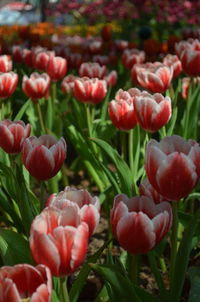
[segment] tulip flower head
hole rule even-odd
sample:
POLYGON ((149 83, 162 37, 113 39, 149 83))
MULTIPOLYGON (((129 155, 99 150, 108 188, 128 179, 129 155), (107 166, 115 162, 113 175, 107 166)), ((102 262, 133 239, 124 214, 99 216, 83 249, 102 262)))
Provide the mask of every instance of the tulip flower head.
POLYGON ((51 302, 52 288, 51 273, 48 267, 40 264, 34 267, 28 264, 18 264, 14 266, 4 266, 0 268, 0 287, 1 289, 0 302, 19 302, 24 301, 39 302, 39 301, 46 302, 51 302))
POLYGON ((29 137, 31 131, 31 127, 30 124, 24 125, 26 124, 22 121, 15 121, 5 120, 0 122, 0 147, 6 152, 10 154, 13 154, 20 153, 22 149, 23 145, 24 142, 27 137, 29 137))
POLYGON ((57 56, 50 56, 47 67, 47 72, 50 77, 52 81, 56 81, 60 80, 64 77, 67 72, 67 60, 61 57, 57 56))
POLYGON ((84 222, 80 222, 80 217, 78 214, 78 206, 75 204, 67 207, 61 210, 55 207, 48 207, 43 210, 40 215, 36 216, 31 226, 30 237, 30 246, 35 262, 43 264, 49 267, 53 276, 63 276, 71 274, 81 265, 85 258, 88 245, 88 225, 84 222))
POLYGON ((82 77, 94 78, 103 79, 107 72, 107 69, 105 65, 102 66, 98 63, 89 62, 85 63, 82 63, 79 69, 79 76, 82 77))
POLYGON ((142 64, 145 60, 145 52, 137 49, 132 48, 134 49, 126 49, 123 53, 122 58, 122 62, 125 67, 129 69, 131 69, 132 68, 134 64, 142 64))
POLYGON ((66 187, 65 189, 58 194, 51 194, 47 201, 46 206, 52 206, 56 207, 60 209, 63 209, 70 205, 74 203, 78 205, 79 210, 80 220, 88 224, 89 230, 89 236, 91 236, 94 232, 99 222, 100 216, 99 211, 100 213, 100 205, 99 201, 97 197, 92 197, 88 191, 83 189, 79 190, 78 190, 74 188, 66 187))
POLYGON ((124 91, 121 89, 118 91, 115 97, 115 100, 112 100, 109 104, 108 110, 110 118, 113 124, 119 129, 123 131, 126 131, 131 129, 135 127, 137 123, 137 120, 134 107, 135 98, 140 95, 140 91, 136 88, 132 88, 127 91, 124 91))
POLYGON ((23 78, 22 88, 25 94, 30 98, 31 98, 34 103, 37 103, 38 99, 43 98, 47 98, 49 94, 50 81, 50 77, 46 73, 40 74, 35 72, 31 74, 30 78, 28 78, 25 74, 23 78))
POLYGON ((152 95, 144 91, 142 92, 141 92, 139 96, 136 96, 134 104, 135 113, 137 118, 138 122, 143 129, 150 132, 154 132, 157 131, 165 125, 166 125, 169 120, 171 116, 171 100, 169 97, 165 97, 162 95, 158 93, 152 95))
POLYGON ((11 96, 14 92, 16 88, 18 81, 18 75, 15 73, 11 71, 10 72, 0 73, 0 99, 7 98, 11 96))
POLYGON ((1 55, 0 58, 0 72, 10 72, 12 69, 12 61, 10 57, 11 56, 5 55, 1 55))
POLYGON ((164 57, 163 62, 166 65, 170 67, 172 67, 173 71, 173 78, 175 78, 180 74, 182 70, 182 66, 181 62, 177 56, 176 55, 172 55, 168 54, 168 55, 164 57))
POLYGON ((22 160, 24 165, 29 172, 32 176, 39 180, 46 180, 56 175, 60 169, 66 157, 66 143, 63 137, 58 141, 53 137, 49 135, 43 135, 38 138, 34 136, 32 136, 26 139, 23 145, 22 152, 22 160))
POLYGON ((158 193, 159 193, 169 200, 173 201, 177 201, 186 196, 191 192, 196 185, 199 178, 200 166, 200 148, 199 144, 191 140, 186 141, 181 137, 176 135, 166 137, 159 142, 152 140, 148 143, 146 151, 145 167, 148 178, 150 183, 158 193))
POLYGON ((100 103, 105 98, 107 91, 107 84, 105 80, 99 80, 98 78, 94 78, 90 79, 86 77, 82 77, 84 78, 79 78, 74 81, 74 84, 73 93, 76 99, 81 102, 86 103, 95 104, 93 105, 100 103))
POLYGON ((141 254, 146 253, 155 247, 155 245, 159 243, 169 230, 171 226, 172 222, 172 214, 171 207, 169 203, 164 201, 156 205, 153 200, 145 196, 137 196, 130 199, 124 194, 120 194, 115 197, 113 207, 111 211, 111 220, 112 230, 114 235, 117 239, 122 247, 129 252, 133 254, 141 254))

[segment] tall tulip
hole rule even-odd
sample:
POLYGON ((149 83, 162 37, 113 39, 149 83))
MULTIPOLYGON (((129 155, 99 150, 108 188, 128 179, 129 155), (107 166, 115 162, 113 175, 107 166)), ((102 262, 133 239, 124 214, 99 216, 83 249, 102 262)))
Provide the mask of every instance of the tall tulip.
POLYGON ((57 81, 62 79, 65 75, 67 71, 67 60, 61 57, 57 56, 50 56, 47 67, 47 72, 50 77, 52 81, 57 81))
POLYGON ((11 96, 14 92, 16 88, 18 81, 18 75, 15 73, 11 71, 12 72, 0 73, 0 98, 7 98, 11 96))

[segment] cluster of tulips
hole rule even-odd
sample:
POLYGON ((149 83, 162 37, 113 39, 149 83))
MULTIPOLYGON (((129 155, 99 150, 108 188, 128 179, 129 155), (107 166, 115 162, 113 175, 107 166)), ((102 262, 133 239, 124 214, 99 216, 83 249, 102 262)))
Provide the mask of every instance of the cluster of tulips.
MULTIPOLYGON (((0 302, 39 301, 60 302, 77 301, 89 274, 92 269, 102 276, 105 282, 95 301, 149 301, 180 302, 191 251, 198 257, 199 224, 200 216, 199 201, 200 155, 199 132, 200 94, 200 40, 191 38, 177 43, 172 54, 160 54, 159 61, 147 62, 145 51, 131 47, 129 41, 117 40, 112 43, 112 52, 102 54, 102 50, 110 49, 110 28, 103 28, 101 39, 92 39, 80 46, 83 41, 80 37, 51 38, 56 40, 54 49, 46 49, 40 46, 31 48, 13 46, 9 54, 1 54, 0 59, 0 104, 1 108, 0 135, 1 156, 0 161, 0 217, 2 224, 0 235, 0 302), (108 240, 97 252, 85 261, 89 243, 99 223, 101 211, 109 222, 108 240), (140 265, 146 254, 160 293, 155 297, 140 287, 140 265), (83 169, 91 184, 96 184, 99 197, 91 195, 86 188, 76 189, 68 178, 67 169, 83 169), (113 236, 122 248, 119 257, 112 256, 113 236), (68 293, 66 278, 78 270, 76 278, 68 293), (103 265, 96 262, 106 250, 107 256, 103 265), (168 284, 163 283, 163 273, 167 276, 168 284), (67 145, 70 153, 66 157, 67 145), (81 54, 80 49, 88 51, 81 54)), ((195 294, 195 286, 191 286, 190 302, 195 294)), ((200 276, 198 268, 192 276, 200 276)))

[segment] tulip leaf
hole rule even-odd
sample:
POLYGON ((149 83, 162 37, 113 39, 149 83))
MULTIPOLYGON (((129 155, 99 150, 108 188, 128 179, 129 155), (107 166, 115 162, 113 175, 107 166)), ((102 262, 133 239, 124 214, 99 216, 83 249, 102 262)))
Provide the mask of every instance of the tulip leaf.
POLYGON ((88 263, 95 263, 99 258, 106 247, 107 247, 111 240, 109 240, 93 255, 91 256, 83 266, 80 271, 77 278, 76 279, 71 288, 69 294, 70 302, 74 302, 78 301, 79 294, 80 294, 82 289, 89 274, 91 270, 91 265, 90 267, 88 263))
POLYGON ((14 121, 21 120, 24 114, 30 105, 31 104, 31 100, 29 98, 23 105, 19 111, 18 112, 14 119, 14 121))
POLYGON ((167 126, 167 132, 166 130, 167 134, 165 135, 170 136, 173 134, 175 126, 177 120, 178 110, 176 106, 173 110, 171 119, 170 120, 167 126))
POLYGON ((32 264, 33 262, 30 252, 29 245, 28 241, 24 239, 21 235, 11 230, 6 230, 0 231, 0 256, 2 260, 4 265, 14 265, 20 263, 27 263, 32 264))
POLYGON ((114 149, 106 142, 102 140, 97 138, 93 138, 92 141, 96 143, 105 153, 112 161, 114 164, 117 170, 119 177, 121 185, 121 188, 122 192, 130 196, 132 195, 133 180, 133 176, 128 166, 124 160, 121 157, 118 152, 114 149))
POLYGON ((93 268, 92 269, 99 273, 110 285, 112 290, 115 294, 118 300, 114 299, 115 302, 119 301, 128 302, 132 301, 137 302, 141 302, 145 300, 141 300, 135 290, 135 288, 132 283, 127 277, 122 274, 120 269, 115 265, 103 265, 91 264, 89 265, 93 268))
POLYGON ((190 267, 188 271, 188 274, 190 279, 191 287, 189 293, 189 297, 188 302, 200 302, 200 267, 190 267))
POLYGON ((198 225, 198 222, 200 218, 200 208, 192 218, 187 228, 186 228, 181 241, 180 244, 177 255, 176 260, 175 268, 173 274, 172 283, 170 291, 170 297, 171 301, 180 301, 182 291, 186 273, 189 260, 189 256, 191 251, 193 237, 196 229, 198 225))

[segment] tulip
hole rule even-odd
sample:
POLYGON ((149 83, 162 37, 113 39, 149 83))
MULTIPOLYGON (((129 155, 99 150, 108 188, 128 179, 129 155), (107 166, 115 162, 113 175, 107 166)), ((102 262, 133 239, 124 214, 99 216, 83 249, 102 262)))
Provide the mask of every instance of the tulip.
POLYGON ((110 60, 110 58, 108 56, 104 55, 97 55, 93 56, 93 62, 96 63, 97 63, 102 66, 105 65, 109 64, 110 60))
POLYGON ((52 288, 51 273, 48 267, 42 265, 38 265, 34 267, 28 264, 18 264, 14 266, 4 266, 0 268, 0 285, 1 291, 0 298, 0 302, 20 302, 24 301, 39 302, 51 302, 52 288))
POLYGON ((145 196, 151 199, 157 204, 161 202, 166 201, 166 198, 165 198, 155 190, 153 186, 150 183, 148 179, 149 178, 145 178, 139 186, 139 192, 140 196, 145 196))
POLYGON ((99 213, 100 209, 100 205, 99 201, 97 197, 92 197, 88 191, 83 189, 79 190, 73 188, 67 187, 62 191, 58 193, 60 194, 51 194, 47 201, 46 206, 52 206, 61 209, 63 209, 70 205, 74 203, 78 205, 78 208, 81 222, 86 222, 89 228, 89 236, 91 236, 94 232, 96 228, 99 223, 100 215, 99 213))
POLYGON ((46 71, 49 61, 50 57, 55 55, 56 54, 52 51, 41 50, 37 52, 36 52, 33 58, 33 61, 34 67, 41 71, 46 71))
POLYGON ((199 175, 200 167, 200 146, 196 142, 191 140, 185 141, 182 137, 175 135, 170 137, 166 137, 158 143, 158 142, 154 140, 150 140, 147 146, 146 152, 145 167, 146 171, 149 181, 156 191, 162 195, 169 200, 175 201, 187 196, 193 189, 197 183, 199 175))
POLYGON ((32 99, 32 101, 36 103, 40 98, 47 98, 49 93, 50 82, 50 78, 47 73, 40 74, 35 72, 31 74, 30 78, 29 78, 25 75, 23 78, 22 88, 24 92, 28 97, 32 99))
POLYGON ((0 98, 7 98, 11 96, 14 92, 16 88, 18 81, 18 75, 15 73, 11 71, 12 72, 0 73, 0 98))
POLYGON ((84 222, 80 222, 80 218, 78 214, 78 206, 75 204, 61 210, 55 207, 47 207, 33 220, 30 233, 30 246, 35 262, 43 264, 49 267, 53 276, 63 276, 71 274, 81 265, 84 260, 87 251, 88 243, 88 225, 84 222))
POLYGON ((33 55, 32 50, 28 49, 23 49, 22 51, 23 61, 27 66, 32 68, 33 66, 34 68, 33 61, 33 55))
POLYGON ((155 204, 153 200, 145 196, 137 196, 130 199, 124 194, 120 194, 115 197, 113 207, 111 211, 111 220, 112 230, 114 235, 117 239, 122 247, 129 252, 133 254, 140 254, 146 253, 155 247, 155 245, 159 243, 169 230, 171 226, 172 222, 172 214, 171 207, 169 203, 164 201, 159 204, 155 204))
POLYGON ((127 47, 128 49, 129 43, 129 42, 125 40, 115 40, 115 46, 118 51, 124 51, 127 47))
POLYGON ((47 72, 50 77, 52 81, 57 81, 62 79, 65 75, 67 71, 67 60, 61 57, 54 56, 50 56, 49 61, 47 67, 47 72))
POLYGON ((122 58, 122 62, 125 67, 129 69, 131 69, 132 68, 134 64, 142 64, 144 62, 145 58, 145 52, 137 49, 132 48, 134 49, 126 49, 123 53, 122 58))
POLYGON ((22 63, 23 61, 23 48, 21 46, 15 45, 12 47, 12 53, 13 61, 18 63, 22 63))
POLYGON ((0 58, 0 72, 8 72, 12 70, 12 62, 10 56, 6 55, 1 55, 0 58))
POLYGON ((99 80, 98 78, 94 78, 90 79, 86 77, 85 77, 74 80, 74 84, 73 93, 76 99, 81 102, 86 103, 97 104, 104 100, 105 95, 106 97, 107 89, 107 85, 105 80, 99 80))
MULTIPOLYGON (((188 97, 189 93, 189 89, 191 82, 191 78, 189 77, 186 77, 182 78, 182 90, 181 92, 182 98, 186 100, 188 97)), ((195 86, 199 84, 200 84, 200 77, 196 77, 198 78, 193 78, 193 85, 195 85, 195 86)))
POLYGON ((171 100, 169 97, 165 97, 162 95, 158 93, 152 95, 144 91, 144 92, 140 93, 140 95, 135 98, 134 106, 135 112, 138 122, 143 129, 150 132, 154 132, 157 131, 165 125, 169 120, 171 116, 171 100))
POLYGON ((24 125, 26 124, 22 121, 15 121, 5 120, 0 122, 0 147, 6 152, 11 154, 20 153, 22 149, 23 144, 25 140, 30 134, 31 128, 30 124, 24 125))
POLYGON ((108 86, 113 87, 115 86, 117 82, 117 76, 118 78, 117 73, 115 70, 112 70, 112 71, 105 76, 104 75, 104 80, 106 81, 108 86))
POLYGON ((118 91, 115 97, 115 100, 112 100, 109 104, 108 110, 110 118, 113 124, 119 129, 123 131, 126 131, 131 129, 135 127, 137 123, 137 118, 136 118, 134 106, 135 98, 137 95, 141 95, 139 90, 135 88, 132 89, 127 90, 129 91, 124 91, 121 89, 118 91))
POLYGON ((182 63, 183 70, 190 76, 200 76, 200 41, 198 40, 194 40, 194 42, 183 50, 180 55, 180 59, 182 63))
POLYGON ((93 78, 103 79, 103 78, 106 74, 107 70, 105 65, 101 66, 101 65, 97 63, 92 63, 88 62, 86 63, 82 63, 79 69, 79 73, 80 77, 84 77, 93 78))
POLYGON ((55 176, 60 169, 66 157, 66 143, 63 137, 57 142, 52 136, 48 135, 43 135, 38 138, 34 136, 27 138, 24 142, 22 150, 22 160, 24 165, 29 172, 34 177, 39 180, 46 180, 55 176))
POLYGON ((170 67, 172 67, 173 71, 173 78, 176 78, 182 71, 182 66, 181 62, 177 56, 176 55, 172 55, 168 54, 168 55, 164 57, 163 62, 166 65, 170 67))
POLYGON ((61 84, 61 90, 65 93, 71 93, 74 87, 74 82, 76 78, 77 80, 77 77, 71 74, 67 76, 63 79, 63 80, 61 84))
MULTIPOLYGON (((154 93, 162 93, 168 89, 171 83, 172 78, 173 74, 173 70, 172 67, 169 67, 163 64, 158 62, 156 62, 149 64, 148 62, 146 68, 138 68, 136 69, 137 75, 137 80, 140 86, 154 93)), ((143 67, 145 67, 145 64, 143 64, 143 67)))

